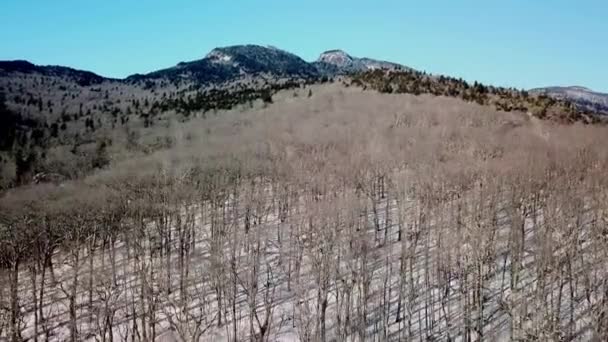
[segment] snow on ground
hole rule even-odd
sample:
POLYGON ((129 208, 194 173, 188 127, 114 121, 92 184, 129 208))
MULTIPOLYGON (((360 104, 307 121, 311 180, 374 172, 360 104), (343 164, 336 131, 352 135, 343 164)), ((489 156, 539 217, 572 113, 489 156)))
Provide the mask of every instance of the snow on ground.
MULTIPOLYGON (((502 201, 494 207, 466 207, 470 202, 450 201, 429 209, 407 196, 375 196, 374 201, 351 194, 310 202, 304 194, 291 204, 289 215, 281 222, 271 188, 247 210, 242 200, 229 199, 218 207, 191 205, 181 208, 181 222, 168 222, 172 234, 169 259, 164 255, 161 245, 163 231, 156 222, 147 222, 142 236, 123 236, 114 243, 114 252, 98 243, 94 254, 89 255, 85 246, 78 250, 78 262, 73 252, 61 251, 53 257, 53 273, 46 276, 44 302, 38 314, 38 340, 63 341, 70 339, 70 310, 75 310, 78 341, 143 341, 155 336, 158 341, 204 340, 223 341, 246 340, 259 335, 263 328, 267 340, 281 341, 352 340, 486 340, 493 341, 510 340, 515 333, 522 339, 552 340, 558 335, 541 335, 548 324, 562 323, 553 329, 571 332, 570 340, 591 340, 594 317, 591 310, 596 298, 587 291, 589 285, 606 276, 606 268, 593 262, 594 252, 587 236, 592 221, 583 222, 571 238, 580 249, 575 260, 566 267, 564 259, 552 259, 545 269, 538 268, 540 253, 567 254, 566 245, 550 244, 551 236, 541 236, 539 232, 548 232, 544 214, 519 216, 502 201), (519 224, 523 227, 521 268, 515 280, 510 241, 519 224), (194 234, 183 266, 179 256, 180 238, 189 224, 194 234), (71 304, 69 298, 76 268, 78 279, 76 302, 71 304), (485 213, 475 221, 474 209, 485 213), (538 295, 547 296, 542 300, 531 300, 538 295), (542 272, 546 283, 538 284, 542 272), (537 303, 553 303, 551 308, 537 303), (342 207, 340 203, 355 204, 342 207)), ((31 271, 24 267, 20 279, 20 297, 23 319, 23 337, 32 341, 34 334, 33 292, 31 271)))

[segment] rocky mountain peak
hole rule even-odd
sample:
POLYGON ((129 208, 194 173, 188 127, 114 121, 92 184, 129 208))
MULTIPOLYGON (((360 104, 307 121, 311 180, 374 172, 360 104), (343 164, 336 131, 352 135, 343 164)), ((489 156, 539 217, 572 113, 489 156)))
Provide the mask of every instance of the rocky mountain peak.
POLYGON ((338 67, 344 67, 349 65, 354 62, 354 58, 342 50, 330 50, 322 53, 319 57, 317 61, 337 66, 338 67))

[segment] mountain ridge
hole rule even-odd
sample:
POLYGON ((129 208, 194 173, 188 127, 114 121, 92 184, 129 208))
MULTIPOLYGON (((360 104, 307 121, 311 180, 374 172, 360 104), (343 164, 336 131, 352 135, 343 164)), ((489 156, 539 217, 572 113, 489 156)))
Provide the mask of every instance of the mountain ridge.
MULTIPOLYGON (((189 81, 201 85, 220 84, 248 77, 256 77, 261 75, 309 80, 359 73, 377 69, 398 70, 414 70, 402 64, 366 57, 358 58, 341 49, 332 49, 322 52, 315 61, 306 61, 295 54, 272 46, 265 46, 254 44, 244 44, 213 48, 201 59, 179 62, 173 66, 144 73, 136 73, 123 78, 106 77, 89 70, 83 70, 61 65, 38 65, 25 60, 12 60, 0 61, 0 77, 6 77, 13 73, 33 74, 37 73, 46 76, 61 76, 72 80, 80 86, 98 85, 104 82, 124 82, 129 83, 166 81, 177 82, 189 81)), ((580 109, 608 114, 608 94, 595 91, 583 86, 548 86, 528 90, 531 94, 544 95, 557 99, 573 101, 580 109)))
MULTIPOLYGON (((271 46, 245 44, 213 48, 202 59, 180 62, 173 66, 141 74, 135 74, 122 78, 113 78, 101 76, 93 72, 64 66, 48 65, 37 65, 24 60, 0 61, 0 81, 0 85, 15 83, 24 85, 23 80, 10 82, 12 75, 21 75, 29 77, 40 75, 57 84, 53 79, 62 78, 69 83, 58 86, 64 90, 72 84, 77 87, 88 87, 106 84, 113 84, 115 88, 135 87, 146 90, 152 90, 154 96, 154 89, 163 89, 175 92, 220 88, 242 91, 248 88, 256 91, 276 85, 310 83, 327 80, 337 76, 352 75, 381 70, 396 72, 419 72, 411 68, 401 64, 366 57, 358 58, 340 49, 334 49, 323 51, 315 61, 307 61, 293 53, 271 46)), ((572 102, 579 110, 608 115, 608 95, 580 86, 550 87, 530 89, 530 93, 537 96, 543 96, 572 102)), ((28 103, 36 102, 31 92, 25 90, 24 94, 29 93, 28 103)), ((3 87, 0 91, 20 95, 12 91, 8 91, 3 87)), ((39 97, 38 107, 43 108, 39 97)), ((106 89, 106 98, 110 95, 106 89)), ((53 92, 52 87, 46 90, 53 92)), ((24 101, 17 96, 18 101, 24 101)), ((39 81, 33 80, 34 85, 39 81)))
POLYGON ((324 51, 317 60, 309 62, 290 52, 271 46, 264 46, 253 44, 246 44, 214 48, 201 59, 179 62, 173 66, 144 73, 135 73, 122 78, 116 78, 103 76, 91 71, 78 69, 66 66, 35 64, 25 60, 12 60, 0 61, 0 75, 16 72, 29 73, 40 73, 44 75, 55 75, 59 76, 63 73, 73 77, 79 76, 83 79, 81 83, 86 85, 99 83, 105 80, 130 82, 141 80, 166 78, 175 80, 189 77, 201 82, 214 82, 224 78, 229 79, 244 74, 257 74, 264 73, 275 74, 279 76, 289 76, 316 77, 341 75, 378 68, 396 69, 408 67, 399 64, 371 58, 358 58, 352 57, 342 50, 338 49, 324 51), (338 51, 350 57, 350 64, 340 65, 322 60, 324 54, 338 51))

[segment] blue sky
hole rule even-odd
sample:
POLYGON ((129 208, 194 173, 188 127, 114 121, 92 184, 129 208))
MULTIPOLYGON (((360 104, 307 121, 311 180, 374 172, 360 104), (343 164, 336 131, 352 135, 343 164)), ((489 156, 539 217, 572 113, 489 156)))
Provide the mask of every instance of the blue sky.
POLYGON ((143 73, 174 65, 181 61, 201 58, 213 47, 247 43, 276 46, 297 54, 307 60, 314 60, 323 50, 341 48, 355 56, 379 58, 397 62, 419 69, 498 85, 526 88, 548 85, 581 85, 608 93, 608 0, 516 0, 500 1, 486 0, 374 1, 310 0, 304 1, 280 0, 197 0, 95 0, 0 0, 0 60, 26 59, 38 64, 60 64, 93 71, 105 76, 123 77, 133 73, 143 73))

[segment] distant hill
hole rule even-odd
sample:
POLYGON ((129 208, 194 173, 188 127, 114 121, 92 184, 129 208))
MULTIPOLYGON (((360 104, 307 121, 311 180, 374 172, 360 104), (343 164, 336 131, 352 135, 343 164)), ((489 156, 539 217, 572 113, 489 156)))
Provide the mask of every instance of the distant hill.
POLYGON ((561 87, 548 87, 532 89, 530 92, 536 94, 543 94, 554 98, 566 100, 573 102, 579 108, 586 111, 600 113, 608 115, 608 94, 596 92, 590 89, 584 87, 578 86, 561 87))
POLYGON ((0 61, 0 77, 10 77, 13 73, 33 74, 37 74, 52 77, 60 77, 69 79, 81 86, 86 86, 98 84, 107 79, 90 71, 86 71, 60 66, 43 66, 35 65, 27 61, 19 60, 13 61, 0 61))

